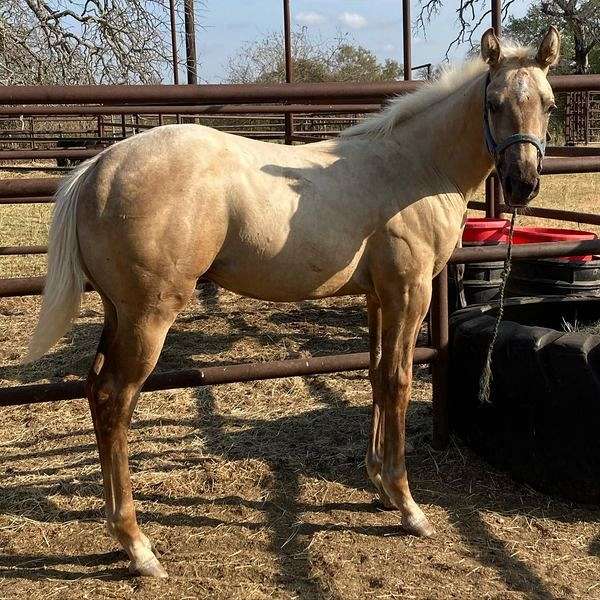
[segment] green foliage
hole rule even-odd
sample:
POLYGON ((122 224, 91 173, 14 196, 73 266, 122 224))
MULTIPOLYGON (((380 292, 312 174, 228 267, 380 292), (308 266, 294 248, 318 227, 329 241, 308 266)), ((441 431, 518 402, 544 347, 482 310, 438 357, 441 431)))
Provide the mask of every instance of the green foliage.
POLYGON ((504 27, 504 34, 522 44, 537 47, 550 25, 557 27, 561 33, 561 60, 555 71, 559 73, 568 73, 577 72, 576 55, 575 47, 577 35, 581 43, 590 48, 587 55, 589 62, 588 72, 600 73, 600 44, 596 34, 600 29, 600 2, 596 0, 589 0, 580 4, 574 8, 576 16, 578 11, 582 12, 588 9, 587 5, 597 4, 597 10, 592 11, 586 27, 581 26, 578 20, 567 19, 559 9, 555 10, 541 3, 534 3, 530 5, 526 14, 520 18, 510 17, 508 22, 504 27))
MULTIPOLYGON (((292 38, 294 82, 315 82, 336 81, 341 82, 364 81, 388 81, 402 78, 402 68, 395 60, 387 59, 384 63, 380 63, 375 55, 364 47, 351 44, 343 36, 329 43, 310 36, 304 27, 293 32, 292 38)), ((258 40, 247 44, 233 57, 229 59, 226 80, 231 83, 276 83, 285 81, 284 41, 281 33, 273 32, 258 40)))

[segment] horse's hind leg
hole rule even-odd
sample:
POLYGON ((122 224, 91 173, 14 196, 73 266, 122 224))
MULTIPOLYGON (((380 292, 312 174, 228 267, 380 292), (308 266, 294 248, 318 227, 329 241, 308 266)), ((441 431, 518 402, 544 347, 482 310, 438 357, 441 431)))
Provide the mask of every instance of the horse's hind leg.
POLYGON ((372 295, 367 295, 367 305, 369 334, 370 356, 369 378, 371 383, 373 396, 370 438, 365 459, 366 469, 370 479, 377 489, 382 503, 388 508, 394 507, 383 488, 380 475, 383 461, 383 447, 384 413, 380 364, 382 352, 381 338, 382 328, 381 308, 378 299, 372 295))
MULTIPOLYGON (((127 432, 140 389, 157 362, 167 332, 181 306, 158 306, 142 302, 135 308, 135 314, 125 307, 120 307, 115 311, 105 299, 105 326, 96 358, 88 379, 88 395, 100 457, 103 477, 108 529, 121 544, 131 559, 130 571, 137 574, 160 577, 168 576, 153 553, 149 539, 140 531, 136 518, 129 470, 127 432)), ((190 286, 189 295, 194 290, 190 286)))

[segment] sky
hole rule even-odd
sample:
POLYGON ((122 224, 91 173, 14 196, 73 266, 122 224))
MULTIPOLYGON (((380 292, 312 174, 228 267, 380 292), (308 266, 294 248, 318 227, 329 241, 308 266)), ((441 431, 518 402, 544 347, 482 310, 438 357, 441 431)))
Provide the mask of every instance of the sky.
MULTIPOLYGON (((340 32, 349 35, 350 40, 371 50, 381 59, 392 58, 402 63, 402 0, 290 0, 293 25, 306 27, 324 40, 333 40, 340 32)), ((283 0, 204 0, 204 7, 199 9, 197 28, 197 52, 200 65, 199 76, 202 82, 219 83, 225 76, 228 57, 236 54, 245 43, 261 38, 269 32, 283 29, 283 0)), ((457 32, 456 3, 452 0, 446 0, 446 6, 432 21, 427 28, 426 35, 421 32, 413 33, 413 65, 431 62, 435 64, 443 60, 447 47, 457 32)), ((530 3, 526 0, 517 0, 510 13, 519 16, 523 15, 530 3)), ((463 58, 468 48, 464 46, 450 54, 455 62, 463 58)), ((418 0, 412 0, 413 22, 420 7, 418 0)))

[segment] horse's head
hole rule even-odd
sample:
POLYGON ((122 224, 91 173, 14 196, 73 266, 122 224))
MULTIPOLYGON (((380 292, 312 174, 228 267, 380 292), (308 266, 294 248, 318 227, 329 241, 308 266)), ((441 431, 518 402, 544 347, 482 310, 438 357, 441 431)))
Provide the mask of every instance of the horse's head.
POLYGON ((539 190, 541 165, 545 150, 545 143, 550 113, 555 107, 554 95, 547 79, 548 69, 559 59, 560 35, 556 27, 550 27, 534 57, 522 52, 503 48, 491 28, 482 36, 481 49, 482 58, 489 66, 485 95, 484 114, 484 127, 487 147, 493 157, 507 203, 512 207, 524 206, 537 195, 539 190))

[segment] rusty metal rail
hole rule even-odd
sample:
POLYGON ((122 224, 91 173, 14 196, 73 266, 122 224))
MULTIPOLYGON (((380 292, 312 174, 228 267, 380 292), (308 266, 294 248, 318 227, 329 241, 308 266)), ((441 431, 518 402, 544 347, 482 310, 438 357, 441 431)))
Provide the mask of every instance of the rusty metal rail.
POLYGON ((22 196, 4 197, 0 197, 0 205, 15 204, 31 204, 54 203, 54 197, 49 195, 41 195, 39 196, 22 196))
POLYGON ((311 84, 301 83, 275 84, 159 85, 91 85, 69 86, 0 86, 0 105, 31 104, 143 104, 164 105, 193 103, 200 104, 277 103, 287 102, 302 103, 324 103, 331 104, 334 99, 338 101, 369 103, 376 103, 389 96, 415 91, 422 83, 418 82, 379 82, 375 83, 317 83, 311 84))
MULTIPOLYGON (((31 178, 27 179, 18 179, 0 180, 0 199, 21 197, 42 196, 48 196, 54 193, 61 178, 31 178)), ((547 157, 544 162, 542 173, 547 175, 556 174, 585 173, 600 172, 600 155, 592 156, 547 157)), ((82 157, 88 157, 93 150, 85 151, 74 150, 65 152, 73 152, 73 156, 77 156, 77 152, 82 152, 82 157)), ((22 151, 31 153, 44 151, 22 151)))
MULTIPOLYGON (((600 225, 600 214, 585 213, 581 212, 558 209, 552 209, 540 207, 532 207, 528 206, 526 216, 531 217, 538 217, 563 221, 594 225, 600 225)), ((486 207, 486 202, 472 201, 468 203, 468 208, 485 211, 486 207)), ((496 207, 498 215, 512 212, 512 208, 505 204, 501 204, 496 207)))
MULTIPOLYGON (((398 82, 352 83, 295 83, 262 85, 256 84, 178 85, 92 85, 70 86, 0 86, 0 105, 31 104, 96 104, 111 103, 164 105, 191 102, 197 104, 274 102, 332 103, 331 99, 375 103, 394 95, 415 91, 424 82, 414 81, 396 81, 398 82)), ((562 75, 548 77, 554 91, 600 91, 600 74, 584 75, 562 75)))
MULTIPOLYGON (((44 254, 47 252, 47 246, 37 245, 32 245, 30 246, 0 246, 0 256, 5 255, 21 255, 44 254)), ((1 282, 0 285, 1 288, 1 282)))
MULTIPOLYGON (((543 173, 550 174, 580 172, 584 169, 588 172, 597 172, 600 168, 600 148, 592 147, 548 147, 543 173)), ((60 148, 0 150, 0 160, 35 160, 65 158, 70 159, 84 159, 92 157, 102 151, 104 147, 94 148, 74 148, 70 149, 60 148)), ((323 141, 317 136, 334 135, 338 134, 339 130, 309 130, 297 129, 296 132, 303 142, 312 138, 317 141, 323 141)), ((252 131, 238 132, 233 131, 245 135, 249 135, 261 133, 252 131)), ((116 142, 123 138, 104 138, 104 141, 116 142)), ((95 140, 95 138, 81 139, 82 143, 95 140)), ((53 138, 47 141, 55 141, 61 138, 53 138)), ((155 126, 145 125, 147 129, 155 126)), ((283 132, 276 135, 282 136, 283 132)))
MULTIPOLYGON (((575 242, 555 242, 513 245, 512 250, 512 259, 516 261, 537 258, 546 258, 600 254, 600 239, 575 242)), ((466 263, 496 261, 501 261, 505 259, 507 254, 507 244, 495 246, 477 246, 457 248, 452 255, 448 263, 466 263)))
MULTIPOLYGON (((512 254, 515 261, 535 258, 543 258, 600 254, 600 240, 589 240, 577 242, 557 242, 515 245, 512 254)), ((506 246, 484 246, 480 247, 468 247, 455 249, 448 263, 463 263, 493 261, 503 260, 506 256, 506 246)), ((0 279, 0 297, 13 297, 27 295, 38 295, 42 293, 46 277, 37 276, 31 277, 0 279)), ((92 291, 92 287, 88 285, 87 290, 92 291)), ((44 247, 32 247, 41 249, 44 247)))
POLYGON ((337 113, 367 113, 381 110, 381 103, 359 104, 349 104, 330 102, 318 104, 277 104, 267 105, 245 104, 181 105, 105 105, 101 106, 93 105, 50 106, 46 105, 32 105, 0 106, 0 115, 5 116, 13 115, 17 117, 24 116, 41 116, 74 115, 82 116, 95 115, 128 115, 132 114, 145 115, 207 115, 211 116, 226 115, 242 116, 248 114, 258 115, 271 114, 301 113, 306 114, 337 113))
MULTIPOLYGON (((147 379, 142 391, 150 391, 263 380, 284 377, 315 375, 344 371, 351 371, 369 369, 369 353, 362 353, 300 358, 259 363, 238 364, 154 373, 147 379)), ((38 384, 0 388, 0 406, 8 406, 75 399, 85 397, 84 383, 80 380, 47 384, 38 384)), ((420 347, 415 350, 414 364, 430 363, 435 360, 437 353, 434 348, 420 347)))

